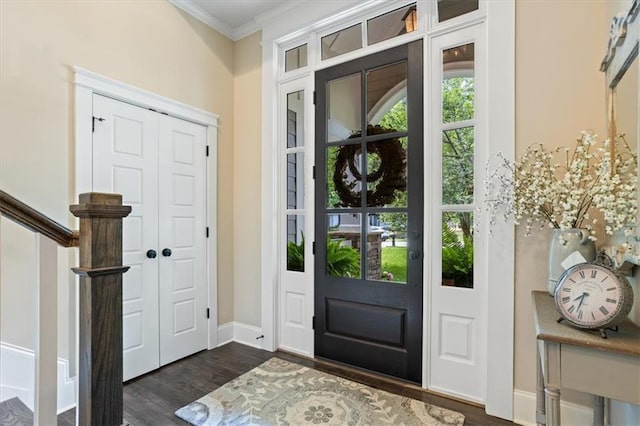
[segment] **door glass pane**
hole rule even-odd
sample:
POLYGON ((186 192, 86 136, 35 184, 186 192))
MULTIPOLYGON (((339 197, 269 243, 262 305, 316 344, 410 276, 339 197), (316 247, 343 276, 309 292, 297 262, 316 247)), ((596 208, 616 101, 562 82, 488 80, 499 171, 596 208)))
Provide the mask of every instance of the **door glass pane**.
POLYGON ((442 105, 443 123, 448 123, 474 119, 474 44, 470 43, 443 51, 443 73, 444 77, 442 89, 442 105))
POLYGON ((360 144, 333 146, 327 149, 327 208, 352 207, 360 207, 362 203, 361 196, 362 189, 361 170, 363 170, 361 148, 360 144))
POLYGON ((304 209, 304 152, 297 152, 299 153, 287 154, 287 209, 304 209))
POLYGON ((442 132, 442 204, 471 204, 474 200, 474 127, 465 127, 456 129, 448 130, 442 132))
MULTIPOLYGON (((392 65, 372 70, 367 72, 367 122, 370 124, 378 124, 383 128, 389 131, 407 131, 407 123, 406 93, 407 71, 407 66, 406 61, 392 65)), ((377 134, 382 131, 375 126, 368 126, 367 134, 377 134)))
POLYGON ((287 215, 286 231, 287 233, 287 270, 294 271, 304 272, 304 215, 287 215))
POLYGON ((407 248, 406 233, 407 213, 388 213, 386 214, 369 214, 369 223, 366 265, 367 271, 367 279, 371 280, 388 281, 396 283, 407 283, 407 248))
POLYGON ((323 60, 356 50, 362 47, 362 24, 356 24, 356 25, 349 27, 328 35, 321 38, 321 56, 323 60))
POLYGON ((383 207, 388 206, 407 207, 407 162, 406 157, 408 137, 402 138, 393 138, 367 143, 367 207, 383 207))
POLYGON ((478 9, 479 0, 438 0, 437 4, 438 6, 438 21, 442 22, 470 12, 478 9))
POLYGON ((417 28, 417 18, 416 5, 412 4, 407 6, 371 19, 367 21, 368 44, 371 45, 397 36, 415 31, 417 28))
POLYGON ((297 47, 286 51, 285 54, 285 72, 291 71, 300 68, 307 66, 307 43, 297 47))
POLYGON ((442 218, 442 285, 469 288, 473 288, 473 275, 474 255, 473 232, 473 212, 444 212, 442 218))
POLYGON ((343 140, 347 139, 353 134, 360 133, 362 125, 361 94, 361 75, 359 73, 350 76, 330 81, 327 86, 327 128, 328 142, 343 140))
POLYGON ((326 265, 326 274, 335 276, 357 278, 361 277, 361 214, 342 213, 340 214, 327 214, 327 242, 326 265))
POLYGON ((291 148, 304 146, 304 92, 303 90, 287 94, 287 148, 291 148))

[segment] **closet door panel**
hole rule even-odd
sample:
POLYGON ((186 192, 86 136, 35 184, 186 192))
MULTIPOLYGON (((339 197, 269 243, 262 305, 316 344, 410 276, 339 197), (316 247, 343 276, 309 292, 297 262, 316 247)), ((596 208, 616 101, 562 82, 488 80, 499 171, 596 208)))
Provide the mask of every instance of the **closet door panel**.
POLYGON ((205 161, 206 127, 167 116, 159 116, 159 131, 159 252, 160 362, 163 365, 206 348, 207 320, 206 249, 205 245, 206 233, 205 161))
POLYGON ((95 94, 93 100, 94 116, 104 120, 95 122, 93 137, 93 191, 123 194, 123 204, 132 206, 132 213, 123 220, 123 264, 131 267, 123 276, 123 319, 124 381, 159 367, 158 310, 158 259, 147 258, 147 250, 158 248, 158 192, 157 188, 158 170, 158 114, 148 110, 95 94))

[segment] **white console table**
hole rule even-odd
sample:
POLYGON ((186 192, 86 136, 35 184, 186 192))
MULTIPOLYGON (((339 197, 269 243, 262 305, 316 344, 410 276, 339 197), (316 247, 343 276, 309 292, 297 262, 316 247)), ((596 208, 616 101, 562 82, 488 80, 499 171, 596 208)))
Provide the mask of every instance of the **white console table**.
POLYGON ((627 319, 621 326, 618 332, 607 331, 608 339, 602 338, 598 331, 583 331, 557 321, 560 317, 555 308, 554 300, 547 292, 535 291, 532 294, 534 308, 535 324, 538 342, 538 376, 536 420, 538 425, 556 426, 560 425, 560 393, 562 388, 569 388, 594 395, 594 426, 604 425, 604 397, 640 405, 640 328, 627 319))

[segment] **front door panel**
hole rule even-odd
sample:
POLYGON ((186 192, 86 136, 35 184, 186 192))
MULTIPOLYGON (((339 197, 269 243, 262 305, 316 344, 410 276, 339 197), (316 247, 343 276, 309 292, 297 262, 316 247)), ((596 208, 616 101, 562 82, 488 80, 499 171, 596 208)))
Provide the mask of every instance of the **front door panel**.
POLYGON ((422 76, 422 41, 412 43, 316 72, 316 199, 315 230, 316 248, 315 271, 315 355, 417 382, 421 382, 422 348, 423 149, 422 76))

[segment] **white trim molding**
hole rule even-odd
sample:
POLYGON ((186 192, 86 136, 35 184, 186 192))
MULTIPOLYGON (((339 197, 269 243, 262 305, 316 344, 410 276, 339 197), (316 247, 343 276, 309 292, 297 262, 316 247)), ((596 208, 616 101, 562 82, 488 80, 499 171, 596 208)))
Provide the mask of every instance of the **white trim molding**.
POLYGON ((258 349, 262 348, 261 340, 263 339, 262 334, 262 329, 258 327, 253 326, 239 322, 234 321, 228 322, 219 326, 218 329, 219 342, 218 347, 225 345, 231 342, 235 342, 258 349))
POLYGON ((186 13, 192 16, 208 26, 234 41, 237 41, 261 29, 263 23, 282 16, 288 11, 297 6, 296 2, 291 1, 284 3, 261 14, 255 17, 248 22, 235 28, 207 11, 191 0, 169 0, 169 2, 186 13))
MULTIPOLYGON (((514 410, 513 419, 514 423, 526 426, 536 426, 536 396, 533 392, 528 392, 516 389, 513 394, 513 402, 514 410)), ((592 408, 564 401, 561 401, 561 423, 569 425, 588 425, 593 423, 593 412, 592 408)))
MULTIPOLYGON (((2 362, 0 366, 0 401, 4 401, 13 397, 17 397, 33 411, 34 406, 35 362, 35 355, 33 350, 16 346, 2 341, 0 345, 0 358, 2 362)), ((57 415, 76 406, 76 378, 70 378, 69 361, 61 358, 57 358, 57 415)))
POLYGON ((101 94, 119 100, 131 103, 140 107, 153 109, 158 112, 162 112, 175 117, 206 126, 210 126, 217 127, 218 116, 214 114, 171 99, 136 87, 102 75, 74 66, 74 84, 78 87, 83 87, 89 89, 94 93, 101 94))
POLYGON ((98 94, 201 125, 206 127, 206 141, 209 151, 206 169, 206 202, 207 208, 206 219, 209 230, 209 237, 207 241, 207 272, 209 315, 208 323, 207 344, 208 350, 218 346, 217 293, 217 158, 218 115, 136 87, 79 67, 73 67, 75 90, 75 145, 76 161, 75 200, 79 194, 92 191, 93 170, 92 161, 93 157, 92 146, 93 95, 98 94))
MULTIPOLYGON (((507 419, 513 419, 514 362, 515 244, 514 228, 512 224, 500 223, 492 227, 494 235, 487 238, 486 251, 488 260, 487 277, 488 287, 487 292, 486 339, 487 355, 486 370, 487 383, 485 407, 487 414, 507 419)), ((487 9, 488 86, 487 131, 488 150, 486 158, 490 158, 499 152, 507 159, 513 160, 515 153, 515 1, 485 1, 487 9)), ((484 217, 482 229, 488 230, 488 219, 484 217)))

